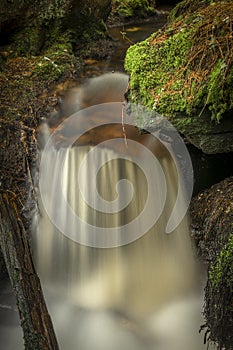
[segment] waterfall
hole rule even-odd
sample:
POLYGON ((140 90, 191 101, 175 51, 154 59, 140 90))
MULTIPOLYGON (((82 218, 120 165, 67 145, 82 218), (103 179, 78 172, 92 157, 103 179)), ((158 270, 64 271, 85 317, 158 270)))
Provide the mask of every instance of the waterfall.
POLYGON ((63 122, 42 152, 42 160, 40 169, 41 213, 37 227, 33 235, 34 256, 57 334, 61 349, 100 350, 135 350, 139 349, 158 350, 200 350, 204 348, 202 337, 198 333, 201 320, 201 299, 198 294, 197 268, 190 238, 188 216, 183 214, 187 209, 186 197, 180 185, 179 163, 175 160, 169 147, 156 136, 139 131, 123 113, 124 103, 107 103, 83 109, 63 122), (174 228, 171 233, 167 233, 167 225, 172 216, 177 215, 171 221, 174 228))

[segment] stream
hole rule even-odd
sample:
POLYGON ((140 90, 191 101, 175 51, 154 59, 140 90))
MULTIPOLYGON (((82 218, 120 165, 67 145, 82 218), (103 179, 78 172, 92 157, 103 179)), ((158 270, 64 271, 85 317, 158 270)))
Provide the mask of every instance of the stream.
MULTIPOLYGON (((67 150, 58 138, 52 153, 48 153, 46 159, 48 170, 44 175, 51 188, 44 187, 43 191, 49 194, 49 202, 58 217, 62 212, 64 226, 58 230, 50 221, 41 203, 42 218, 35 218, 35 229, 33 235, 34 252, 36 263, 62 350, 134 350, 204 350, 208 347, 203 345, 203 334, 199 335, 199 326, 204 322, 201 317, 204 280, 192 254, 190 241, 187 237, 188 221, 186 215, 171 235, 165 235, 166 226, 171 213, 171 207, 175 205, 178 188, 176 165, 172 159, 161 151, 161 145, 156 143, 148 136, 135 134, 135 130, 126 127, 125 135, 132 134, 132 139, 143 145, 150 145, 151 152, 159 156, 160 161, 152 167, 148 154, 136 149, 135 143, 129 146, 124 138, 112 147, 105 145, 98 147, 98 156, 91 155, 89 160, 83 165, 82 159, 94 149, 87 132, 81 143, 67 150), (69 204, 73 212, 79 213, 84 221, 93 220, 92 224, 105 229, 113 231, 120 223, 126 225, 137 217, 146 201, 145 195, 148 191, 141 169, 148 169, 149 177, 156 171, 156 177, 150 189, 157 201, 150 203, 150 216, 163 200, 163 190, 161 183, 166 180, 168 197, 160 219, 148 229, 148 233, 136 240, 132 239, 130 244, 119 243, 114 245, 108 242, 110 248, 98 247, 87 242, 83 245, 75 240, 73 231, 71 239, 62 234, 65 227, 77 227, 66 207, 57 209, 57 203, 63 202, 57 190, 61 182, 69 204), (92 180, 96 158, 107 165, 98 177, 99 191, 106 201, 114 201, 116 193, 111 188, 127 177, 139 191, 132 197, 134 202, 119 216, 104 203, 109 210, 107 218, 103 218, 96 210, 92 211, 78 199, 83 196, 77 189, 77 180, 76 175, 82 167, 84 181, 90 195, 89 204, 93 202, 92 193, 96 192, 92 180), (51 169, 60 169, 61 163, 64 168, 61 178, 51 175, 51 169), (144 165, 138 168, 133 165, 134 161, 144 165), (125 148, 127 148, 126 161, 121 160, 125 157, 125 148), (161 168, 165 176, 161 175, 161 168)), ((124 72, 123 64, 125 52, 131 44, 142 40, 163 26, 166 19, 166 15, 160 15, 156 20, 120 27, 110 28, 110 34, 119 44, 111 57, 105 62, 87 60, 84 75, 89 78, 112 72, 124 72)), ((194 170, 194 194, 231 175, 232 171, 228 165, 233 159, 233 155, 223 155, 209 156, 187 144, 194 170)), ((23 340, 16 307, 9 282, 5 281, 1 283, 0 302, 0 350, 23 350, 23 340)), ((90 87, 95 84, 100 87, 107 84, 109 78, 108 74, 97 80, 90 80, 89 87, 85 85, 78 90, 76 97, 82 99, 86 91, 91 91, 90 87)), ((94 110, 96 119, 78 112, 77 116, 84 126, 87 119, 99 124, 99 110, 94 110)), ((118 112, 118 94, 111 102, 111 111, 107 110, 107 118, 112 117, 112 108, 118 112)), ((123 97, 126 81, 122 83, 114 81, 123 97)), ((120 130, 116 129, 104 129, 105 134, 118 135, 120 130)), ((130 190, 124 186, 123 198, 132 196, 130 190)), ((146 219, 141 219, 136 226, 144 226, 146 219)), ((72 123, 72 132, 80 132, 79 125, 76 130, 72 123)), ((96 143, 102 142, 102 129, 96 143)), ((182 200, 178 206, 182 211, 182 200)), ((122 123, 118 123, 122 132, 122 123)))

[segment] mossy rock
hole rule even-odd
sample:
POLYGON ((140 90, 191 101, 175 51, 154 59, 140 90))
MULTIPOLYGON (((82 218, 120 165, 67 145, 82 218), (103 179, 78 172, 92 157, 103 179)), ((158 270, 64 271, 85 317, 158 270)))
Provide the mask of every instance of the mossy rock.
POLYGON ((107 35, 106 28, 103 23, 111 10, 111 0, 95 0, 91 1, 77 0, 41 0, 35 1, 31 0, 23 1, 11 1, 3 0, 0 5, 0 29, 2 34, 0 42, 0 45, 5 46, 8 52, 9 48, 20 55, 35 55, 47 51, 48 47, 61 39, 65 40, 73 45, 77 46, 79 41, 85 35, 85 42, 107 35), (88 33, 88 41, 86 33, 88 33))
POLYGON ((106 27, 103 21, 111 10, 111 0, 97 0, 91 1, 77 0, 42 0, 34 1, 30 0, 13 2, 5 0, 0 3, 0 28, 4 39, 0 43, 0 89, 1 93, 0 114, 0 119, 10 122, 21 121, 31 127, 37 126, 40 118, 46 116, 49 103, 45 96, 54 86, 62 81, 76 79, 84 64, 83 59, 87 56, 96 55, 98 51, 96 47, 98 45, 102 54, 105 46, 108 42, 106 27), (93 45, 93 41, 98 44, 93 45))
POLYGON ((233 327, 233 205, 232 201, 233 193, 233 176, 223 181, 200 193, 192 200, 190 209, 192 221, 192 233, 198 249, 203 258, 208 263, 208 279, 205 291, 205 308, 204 312, 206 320, 205 328, 207 329, 207 333, 210 340, 218 343, 218 349, 231 350, 233 342, 233 335, 232 331, 233 327))
POLYGON ((116 22, 116 18, 123 20, 121 21, 139 18, 146 18, 146 17, 154 15, 156 12, 155 7, 156 9, 156 2, 153 0, 122 0, 124 1, 118 0, 113 0, 112 3, 112 12, 110 17, 114 17, 114 18, 116 22))
POLYGON ((230 0, 218 2, 195 0, 197 1, 185 0, 174 9, 166 26, 142 42, 132 46, 128 49, 125 60, 125 68, 130 77, 130 89, 128 95, 128 99, 135 103, 142 104, 155 110, 169 119, 179 131, 187 136, 192 143, 207 153, 217 153, 233 151, 233 121, 228 119, 233 111, 233 40, 231 32, 231 23, 233 16, 233 6, 230 0), (218 138, 211 143, 211 136, 218 134, 218 138), (222 146, 225 136, 227 140, 226 148, 222 146), (219 143, 222 127, 225 131, 219 143))

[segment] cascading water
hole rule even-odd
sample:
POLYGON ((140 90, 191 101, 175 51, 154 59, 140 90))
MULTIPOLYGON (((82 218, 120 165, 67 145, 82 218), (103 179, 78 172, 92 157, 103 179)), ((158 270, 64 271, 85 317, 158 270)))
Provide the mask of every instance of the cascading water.
POLYGON ((78 90, 75 97, 81 109, 83 97, 87 91, 95 96, 95 103, 102 103, 101 97, 96 99, 102 86, 112 80, 111 91, 105 88, 104 101, 109 103, 84 109, 64 122, 42 153, 42 164, 40 169, 41 213, 37 231, 34 235, 35 258, 61 348, 67 350, 79 349, 84 350, 138 350, 204 350, 203 339, 198 333, 201 322, 201 300, 198 294, 197 269, 189 235, 189 226, 187 216, 181 217, 186 209, 185 195, 181 193, 179 171, 170 149, 152 135, 140 132, 128 122, 123 113, 124 104, 115 102, 123 100, 123 94, 127 85, 125 74, 108 74, 99 78, 95 78, 85 87, 78 90), (170 218, 174 229, 170 234, 166 233, 170 218))

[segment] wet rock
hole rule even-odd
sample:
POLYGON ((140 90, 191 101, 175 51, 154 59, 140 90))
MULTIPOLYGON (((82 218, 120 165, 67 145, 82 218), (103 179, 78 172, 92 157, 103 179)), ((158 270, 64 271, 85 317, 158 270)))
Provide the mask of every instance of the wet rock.
POLYGON ((211 119, 210 113, 208 111, 204 111, 201 116, 197 115, 197 116, 194 115, 190 117, 186 115, 179 115, 177 114, 169 118, 172 123, 177 129, 181 133, 186 136, 187 140, 196 147, 202 150, 205 154, 228 153, 233 151, 233 128, 232 117, 231 112, 225 113, 220 123, 217 123, 211 119))
POLYGON ((210 340, 218 342, 219 349, 231 350, 233 343, 233 335, 232 331, 233 327, 233 250, 233 205, 232 201, 233 195, 233 177, 230 177, 207 190, 202 192, 193 199, 190 210, 192 219, 192 233, 200 254, 208 264, 208 279, 205 291, 205 314, 206 322, 205 327, 210 340))
POLYGON ((147 18, 156 14, 156 4, 155 0, 136 0, 138 1, 132 0, 122 0, 124 1, 113 0, 112 3, 112 10, 108 19, 107 23, 111 26, 119 25, 133 21, 147 18))

